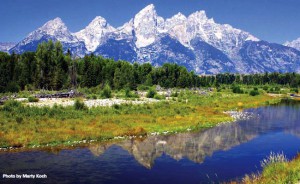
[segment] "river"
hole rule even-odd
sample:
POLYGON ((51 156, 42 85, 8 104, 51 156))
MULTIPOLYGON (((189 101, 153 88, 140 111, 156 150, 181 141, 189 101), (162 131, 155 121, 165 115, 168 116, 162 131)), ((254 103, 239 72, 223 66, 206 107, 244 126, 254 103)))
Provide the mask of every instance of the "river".
POLYGON ((0 176, 0 183, 20 183, 20 181, 30 183, 127 183, 136 183, 140 184, 147 183, 216 183, 234 180, 240 180, 244 175, 261 171, 260 161, 267 157, 271 151, 277 153, 282 152, 290 159, 296 156, 300 149, 300 105, 294 104, 281 104, 277 105, 245 110, 254 116, 250 119, 222 125, 199 132, 179 133, 180 134, 151 136, 139 139, 125 140, 115 143, 98 143, 79 148, 54 151, 39 150, 16 152, 0 152, 0 174, 39 174, 46 175, 47 179, 4 179, 0 176))

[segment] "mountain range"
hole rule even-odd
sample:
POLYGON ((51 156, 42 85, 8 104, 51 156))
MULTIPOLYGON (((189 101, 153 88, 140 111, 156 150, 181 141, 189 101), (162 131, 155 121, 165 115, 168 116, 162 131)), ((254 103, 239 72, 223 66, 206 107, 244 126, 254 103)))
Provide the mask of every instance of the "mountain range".
POLYGON ((4 52, 8 52, 10 49, 16 45, 16 43, 10 42, 0 42, 0 51, 4 52))
POLYGON ((61 42, 65 51, 70 50, 74 56, 82 57, 87 54, 103 55, 103 57, 141 63, 149 62, 155 66, 159 66, 167 62, 182 65, 194 71, 198 74, 214 74, 227 72, 234 73, 292 72, 300 72, 300 39, 282 45, 261 40, 257 38, 249 33, 226 24, 218 24, 211 18, 207 18, 205 11, 197 11, 188 16, 179 13, 170 18, 165 19, 157 14, 154 5, 150 4, 139 12, 130 20, 122 26, 117 28, 113 27, 102 17, 98 16, 88 25, 83 29, 72 34, 60 18, 56 18, 47 22, 43 26, 32 32, 24 39, 17 44, 4 46, 0 42, 0 48, 2 51, 20 53, 27 51, 35 51, 39 43, 49 40, 57 41, 61 42))

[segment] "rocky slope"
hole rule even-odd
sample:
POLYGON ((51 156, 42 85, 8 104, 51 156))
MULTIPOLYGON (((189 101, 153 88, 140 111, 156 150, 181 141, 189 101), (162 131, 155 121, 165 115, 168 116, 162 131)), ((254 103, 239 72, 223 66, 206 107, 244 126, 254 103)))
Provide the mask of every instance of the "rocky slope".
POLYGON ((250 73, 277 72, 299 72, 300 64, 300 52, 295 49, 300 49, 300 39, 286 44, 286 46, 275 44, 260 40, 246 31, 234 28, 227 24, 218 24, 212 18, 208 18, 204 11, 198 11, 188 16, 179 13, 171 17, 166 19, 158 15, 153 4, 151 4, 143 9, 121 27, 115 28, 108 23, 103 17, 98 16, 88 25, 83 29, 75 33, 71 33, 60 18, 53 19, 38 29, 29 34, 26 38, 8 51, 19 53, 36 50, 38 44, 44 41, 50 40, 62 42, 65 52, 69 48, 74 56, 82 56, 92 53, 117 60, 123 60, 141 63, 149 62, 154 65, 161 65, 167 62, 176 63, 194 71, 199 74, 214 74, 227 72, 234 73, 250 73))

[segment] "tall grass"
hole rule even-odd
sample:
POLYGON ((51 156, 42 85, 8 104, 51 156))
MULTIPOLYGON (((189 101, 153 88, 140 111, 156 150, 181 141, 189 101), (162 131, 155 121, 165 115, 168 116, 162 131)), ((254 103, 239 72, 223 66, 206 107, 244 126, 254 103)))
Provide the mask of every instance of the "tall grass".
POLYGON ((288 162, 288 160, 284 154, 283 155, 283 151, 282 153, 277 153, 271 152, 269 156, 261 161, 261 165, 263 168, 268 166, 269 165, 276 163, 288 162))
POLYGON ((86 108, 79 100, 75 102, 74 106, 64 107, 56 105, 52 107, 35 107, 25 106, 19 102, 13 101, 7 101, 0 109, 0 146, 27 146, 39 144, 60 144, 67 141, 75 140, 92 139, 99 140, 111 138, 115 136, 134 135, 144 135, 144 133, 170 131, 185 131, 189 128, 196 129, 211 127, 221 122, 227 122, 233 120, 228 114, 224 114, 223 111, 235 109, 239 108, 239 103, 242 103, 244 108, 253 107, 265 104, 266 101, 272 102, 275 98, 269 96, 261 95, 253 97, 246 94, 234 94, 230 92, 226 93, 211 93, 207 95, 199 95, 187 90, 179 93, 178 97, 174 97, 174 100, 157 102, 159 103, 134 105, 127 104, 110 107, 102 107, 86 108))
POLYGON ((260 162, 263 169, 262 173, 247 175, 243 178, 242 182, 246 184, 291 184, 298 183, 300 180, 300 155, 296 156, 296 158, 290 161, 289 161, 283 153, 277 153, 271 152, 269 156, 260 162))

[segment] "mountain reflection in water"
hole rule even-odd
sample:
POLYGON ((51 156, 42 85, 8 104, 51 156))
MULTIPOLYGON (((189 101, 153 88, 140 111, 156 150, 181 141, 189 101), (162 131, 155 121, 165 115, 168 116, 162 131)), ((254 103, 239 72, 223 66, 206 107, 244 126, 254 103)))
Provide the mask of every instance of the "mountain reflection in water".
POLYGON ((192 132, 169 135, 150 136, 142 139, 125 140, 113 143, 98 143, 92 144, 87 147, 79 147, 71 149, 49 148, 45 150, 36 150, 13 153, 5 152, 0 152, 0 174, 45 174, 49 177, 45 180, 3 180, 0 176, 0 183, 73 183, 136 183, 140 184, 165 183, 216 183, 238 179, 252 172, 260 171, 260 161, 272 152, 283 152, 291 160, 300 150, 300 105, 289 104, 246 110, 254 115, 252 119, 225 124, 198 132, 192 132))
MULTIPOLYGON (((196 133, 182 133, 170 135, 151 136, 143 139, 131 140, 125 140, 119 143, 114 143, 95 145, 89 147, 90 151, 96 156, 100 156, 109 148, 113 145, 117 145, 128 151, 142 165, 149 169, 153 166, 155 159, 164 154, 168 155, 174 159, 179 160, 185 157, 196 163, 202 163, 207 156, 211 156, 215 151, 224 150, 228 150, 233 147, 249 141, 262 134, 272 131, 283 131, 294 135, 300 137, 300 113, 297 112, 293 113, 290 106, 285 106, 278 108, 274 106, 257 109, 248 110, 255 115, 252 119, 240 121, 235 123, 223 124, 219 126, 196 133), (274 113, 274 108, 276 109, 276 113, 274 113)), ((299 107, 295 106, 293 110, 298 111, 299 107)))

